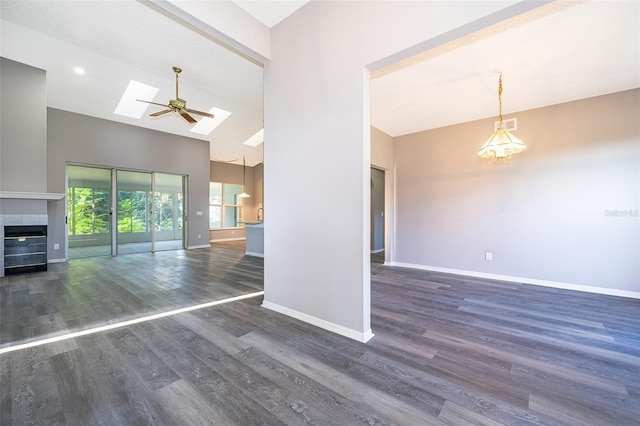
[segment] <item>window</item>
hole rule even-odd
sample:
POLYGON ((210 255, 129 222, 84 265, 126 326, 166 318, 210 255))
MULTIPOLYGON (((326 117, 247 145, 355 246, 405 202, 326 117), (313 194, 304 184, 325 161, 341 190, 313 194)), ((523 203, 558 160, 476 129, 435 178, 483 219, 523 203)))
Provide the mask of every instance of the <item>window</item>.
POLYGON ((110 233, 110 227, 109 215, 110 207, 109 190, 105 189, 82 187, 73 187, 71 185, 68 189, 68 198, 70 201, 68 204, 68 218, 69 222, 68 231, 68 235, 87 235, 105 233, 110 233))
POLYGON ((118 223, 117 225, 119 233, 127 233, 150 232, 150 214, 151 210, 150 199, 151 193, 147 191, 135 191, 119 190, 118 193, 118 223))
POLYGON ((174 192, 155 192, 155 231, 174 231, 174 222, 180 232, 182 229, 182 223, 183 201, 182 194, 174 192))
POLYGON ((239 222, 243 220, 243 198, 238 196, 243 192, 243 185, 237 184, 231 184, 215 182, 210 182, 209 206, 209 224, 211 229, 218 228, 237 227, 242 225, 239 222))

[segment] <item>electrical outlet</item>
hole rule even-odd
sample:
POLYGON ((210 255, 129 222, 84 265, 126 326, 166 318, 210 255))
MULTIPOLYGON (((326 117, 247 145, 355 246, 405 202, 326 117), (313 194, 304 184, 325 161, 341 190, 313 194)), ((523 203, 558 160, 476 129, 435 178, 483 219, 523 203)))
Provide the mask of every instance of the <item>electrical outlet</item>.
POLYGON ((201 239, 201 234, 198 234, 197 238, 200 239, 201 239))
POLYGON ((485 255, 485 260, 488 261, 492 261, 492 253, 490 252, 486 252, 485 255))
POLYGON ((58 250, 60 248, 58 243, 55 243, 53 248, 55 249, 53 250, 58 250))

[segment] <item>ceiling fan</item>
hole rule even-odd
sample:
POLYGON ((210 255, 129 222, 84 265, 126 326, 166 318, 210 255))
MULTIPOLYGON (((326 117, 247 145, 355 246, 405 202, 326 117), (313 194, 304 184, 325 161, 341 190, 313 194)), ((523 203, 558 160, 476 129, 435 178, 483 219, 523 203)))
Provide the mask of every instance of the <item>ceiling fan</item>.
POLYGON ((188 113, 200 115, 205 117, 214 118, 214 115, 206 112, 203 112, 187 108, 185 100, 179 98, 178 93, 178 75, 182 72, 181 68, 173 66, 173 70, 175 74, 176 84, 176 98, 169 101, 167 105, 155 102, 137 99, 137 101, 144 102, 155 105, 158 105, 169 108, 158 112, 150 114, 151 117, 156 117, 171 112, 179 113, 185 120, 192 124, 198 122, 188 113))

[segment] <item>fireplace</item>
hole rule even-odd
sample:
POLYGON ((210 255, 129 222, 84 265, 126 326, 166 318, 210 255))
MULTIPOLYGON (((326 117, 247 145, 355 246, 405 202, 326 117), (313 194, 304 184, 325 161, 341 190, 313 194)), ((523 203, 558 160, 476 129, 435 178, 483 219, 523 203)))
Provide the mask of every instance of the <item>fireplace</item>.
POLYGON ((4 226, 4 274, 8 275, 17 273, 47 270, 47 225, 16 225, 16 226, 4 226))

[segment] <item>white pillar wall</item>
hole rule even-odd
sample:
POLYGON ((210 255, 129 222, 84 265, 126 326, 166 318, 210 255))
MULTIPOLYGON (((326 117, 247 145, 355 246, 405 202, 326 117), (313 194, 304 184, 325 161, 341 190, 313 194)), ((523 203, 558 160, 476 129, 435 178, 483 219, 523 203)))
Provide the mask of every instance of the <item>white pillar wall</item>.
MULTIPOLYGON (((471 33, 542 5, 544 2, 490 1, 449 2, 366 2, 340 1, 328 2, 312 0, 272 29, 269 56, 253 55, 254 60, 265 62, 265 99, 264 192, 266 216, 265 225, 265 293, 264 306, 363 342, 372 337, 370 321, 369 233, 370 163, 369 72, 471 33)), ((196 19, 220 32, 226 33, 211 15, 200 10, 196 19)), ((256 53, 260 46, 247 46, 256 53)), ((215 36, 216 32, 197 26, 215 36)))
MULTIPOLYGON (((442 2, 316 2, 312 1, 272 30, 271 60, 265 67, 265 200, 269 214, 265 227, 265 306, 363 342, 371 338, 369 238, 370 226, 370 155, 369 78, 368 65, 506 7, 508 3, 483 2, 446 4, 442 2)), ((460 30, 453 38, 463 35, 465 30, 460 30)), ((504 13, 494 19, 505 19, 504 13)))

